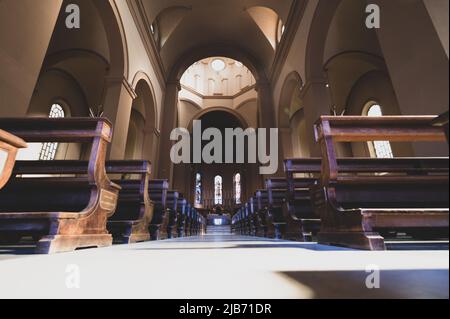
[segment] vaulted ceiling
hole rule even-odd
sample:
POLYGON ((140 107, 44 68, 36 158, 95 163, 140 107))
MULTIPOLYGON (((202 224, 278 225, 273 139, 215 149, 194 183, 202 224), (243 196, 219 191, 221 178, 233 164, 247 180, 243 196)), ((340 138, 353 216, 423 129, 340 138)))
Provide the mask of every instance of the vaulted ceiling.
POLYGON ((274 60, 280 27, 280 21, 286 24, 294 0, 139 0, 148 28, 154 30, 160 56, 165 72, 169 73, 174 65, 187 54, 198 48, 220 46, 242 51, 250 55, 268 72, 274 60))

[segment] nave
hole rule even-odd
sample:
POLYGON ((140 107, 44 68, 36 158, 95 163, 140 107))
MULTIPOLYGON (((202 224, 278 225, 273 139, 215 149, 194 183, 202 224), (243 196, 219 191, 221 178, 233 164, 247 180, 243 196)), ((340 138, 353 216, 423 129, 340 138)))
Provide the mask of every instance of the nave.
POLYGON ((0 0, 0 297, 241 298, 448 298, 449 188, 449 85, 448 0, 335 0, 0 0))
POLYGON ((448 250, 434 251, 399 251, 369 252, 312 244, 235 235, 228 230, 223 231, 223 225, 221 230, 211 227, 206 235, 194 237, 126 245, 47 256, 25 255, 11 255, 11 251, 5 248, 0 249, 0 298, 66 298, 209 299, 276 299, 331 298, 448 298, 448 278, 449 256, 448 250), (367 289, 366 281, 369 274, 365 268, 377 265, 381 271, 380 289, 367 289), (68 272, 79 268, 79 288, 67 286, 68 272))

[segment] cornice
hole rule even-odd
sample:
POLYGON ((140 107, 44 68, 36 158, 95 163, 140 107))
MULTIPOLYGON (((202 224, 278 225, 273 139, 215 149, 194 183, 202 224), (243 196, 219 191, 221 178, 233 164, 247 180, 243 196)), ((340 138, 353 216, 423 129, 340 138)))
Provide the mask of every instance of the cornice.
POLYGON ((235 99, 247 93, 252 90, 256 90, 256 85, 247 86, 239 92, 234 95, 229 96, 219 95, 214 95, 212 96, 208 95, 204 95, 187 86, 181 84, 181 88, 197 96, 202 99, 235 99))
POLYGON ((160 86, 165 89, 167 81, 165 69, 160 56, 159 51, 152 35, 151 36, 150 28, 151 22, 149 22, 146 14, 145 13, 145 8, 141 0, 126 0, 130 11, 137 28, 142 41, 146 50, 148 56, 157 76, 160 86))
POLYGON ((299 27, 305 11, 308 1, 304 0, 294 0, 290 10, 286 24, 286 31, 280 43, 279 43, 269 77, 271 83, 275 84, 278 80, 286 61, 299 27))

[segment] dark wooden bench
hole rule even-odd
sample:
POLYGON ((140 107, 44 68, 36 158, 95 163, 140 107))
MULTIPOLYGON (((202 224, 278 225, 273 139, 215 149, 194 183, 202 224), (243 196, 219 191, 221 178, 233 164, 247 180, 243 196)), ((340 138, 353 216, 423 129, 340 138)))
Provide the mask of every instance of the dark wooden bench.
POLYGON ((447 144, 449 141, 449 112, 445 112, 447 113, 442 114, 433 120, 433 125, 437 127, 442 127, 446 135, 447 140, 447 144))
MULTIPOLYGON (((107 227, 108 231, 112 234, 114 243, 125 244, 146 241, 150 239, 150 234, 148 228, 153 215, 153 204, 150 200, 149 195, 149 179, 151 172, 151 164, 147 161, 106 161, 105 168, 107 173, 112 181, 121 187, 119 194, 117 207, 115 213, 108 220, 107 227)), ((19 161, 14 173, 18 175, 41 175, 49 174, 58 176, 71 174, 79 178, 86 177, 88 164, 90 164, 86 161, 19 161)))
POLYGON ((154 203, 154 210, 153 217, 150 223, 149 230, 150 230, 151 240, 157 240, 161 239, 161 227, 167 217, 167 196, 169 185, 168 180, 150 180, 149 185, 149 193, 151 201, 154 203))
POLYGON ((196 236, 198 233, 198 212, 196 208, 194 206, 191 211, 191 219, 189 232, 190 236, 196 236))
MULTIPOLYGON (((269 204, 268 211, 276 230, 276 238, 299 241, 312 241, 320 228, 320 220, 316 214, 312 205, 310 195, 310 187, 318 181, 318 177, 311 177, 295 178, 291 175, 288 179, 280 178, 272 178, 266 180, 266 188, 268 192, 269 204)), ((320 171, 320 159, 318 165, 320 171)))
POLYGON ((26 148, 27 144, 21 139, 15 136, 0 129, 0 188, 1 190, 11 176, 14 165, 16 158, 19 149, 26 148), (2 155, 4 158, 2 159, 2 155))
POLYGON ((189 237, 190 235, 190 231, 192 220, 192 218, 193 212, 195 208, 189 202, 187 206, 186 205, 185 215, 184 237, 189 237))
POLYGON ((113 175, 120 174, 123 178, 117 179, 111 176, 111 179, 122 188, 119 194, 118 205, 115 214, 109 218, 107 226, 109 231, 112 235, 115 243, 126 244, 146 241, 150 240, 149 224, 153 218, 154 205, 149 196, 149 182, 151 171, 151 164, 147 161, 109 161, 105 164, 107 173, 113 175))
POLYGON ((260 225, 261 228, 257 231, 263 234, 263 237, 270 238, 275 238, 275 228, 269 215, 268 216, 269 199, 267 190, 259 190, 255 193, 256 205, 256 209, 259 215, 260 225))
MULTIPOLYGON (((107 219, 115 212, 120 186, 110 181, 105 170, 105 154, 112 135, 112 125, 107 119, 95 118, 78 118, 58 119, 38 118, 0 119, 0 126, 29 143, 49 142, 68 143, 81 143, 90 148, 89 160, 84 168, 86 176, 80 177, 40 177, 44 174, 55 174, 53 170, 45 171, 36 170, 27 175, 35 175, 25 177, 16 176, 11 178, 0 192, 0 239, 4 242, 17 242, 24 237, 33 237, 37 242, 36 253, 52 253, 72 251, 76 249, 94 247, 104 247, 112 244, 112 237, 108 232, 106 226, 107 219)), ((63 174, 72 174, 70 167, 66 168, 63 174)), ((21 168, 17 161, 15 168, 21 168)), ((39 167, 38 162, 33 162, 39 167)))
POLYGON ((182 197, 178 199, 178 206, 177 210, 178 214, 177 221, 177 236, 180 238, 185 237, 185 228, 187 216, 187 210, 189 209, 189 205, 187 200, 182 197))
POLYGON ((264 235, 262 228, 261 221, 257 205, 257 200, 255 196, 253 196, 249 198, 248 203, 247 202, 248 208, 250 221, 250 235, 252 236, 259 237, 263 237, 264 235))
POLYGON ((178 207, 178 200, 180 196, 178 192, 173 190, 168 190, 167 196, 166 217, 161 228, 161 239, 171 239, 177 236, 177 229, 178 207))
POLYGON ((321 180, 319 185, 313 187, 312 191, 313 203, 322 220, 322 228, 318 236, 320 243, 361 249, 378 250, 386 249, 384 237, 391 236, 395 238, 401 233, 412 234, 413 239, 448 239, 449 218, 448 213, 449 199, 448 158, 409 158, 387 159, 354 159, 355 165, 347 165, 336 157, 335 143, 379 141, 406 142, 445 142, 446 138, 443 128, 432 125, 436 117, 424 116, 410 116, 408 117, 323 117, 315 124, 316 138, 320 142, 323 155, 321 180))

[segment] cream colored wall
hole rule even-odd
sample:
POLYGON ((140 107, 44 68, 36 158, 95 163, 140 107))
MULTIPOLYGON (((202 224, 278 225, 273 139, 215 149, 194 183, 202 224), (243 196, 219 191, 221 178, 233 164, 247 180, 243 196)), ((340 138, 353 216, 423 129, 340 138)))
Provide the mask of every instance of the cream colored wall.
POLYGON ((450 2, 447 0, 423 0, 426 7, 429 13, 437 33, 438 33, 441 42, 448 57, 449 57, 449 5, 450 2))
POLYGON ((280 102, 282 90, 286 77, 295 70, 300 75, 304 82, 306 82, 305 68, 307 39, 308 39, 310 28, 318 2, 318 0, 311 0, 307 3, 302 20, 297 30, 290 50, 288 56, 276 83, 272 83, 276 118, 276 123, 279 123, 278 113, 279 115, 279 105, 278 100, 280 102))
POLYGON ((38 6, 35 0, 1 0, 0 5, 0 108, 0 117, 17 116, 24 116, 27 111, 39 73, 58 15, 63 0, 40 0, 38 6))
POLYGON ((235 60, 227 58, 219 58, 226 63, 226 68, 222 71, 218 72, 214 71, 211 66, 212 61, 218 58, 210 58, 197 62, 188 68, 181 79, 181 84, 186 86, 204 96, 220 95, 227 96, 233 96, 237 94, 242 90, 255 84, 255 78, 246 66, 238 66, 235 60), (210 92, 209 81, 214 81, 215 87, 214 92, 210 92), (226 86, 224 80, 228 81, 226 86))
POLYGON ((137 73, 142 72, 147 75, 151 82, 154 96, 156 103, 158 128, 160 129, 161 114, 165 87, 159 83, 154 67, 151 62, 131 13, 126 2, 122 0, 114 0, 118 8, 124 28, 125 29, 129 63, 128 83, 133 83, 137 73))
POLYGON ((237 112, 242 115, 250 127, 254 128, 258 128, 258 104, 256 99, 252 100, 251 100, 244 103, 236 109, 237 112))

